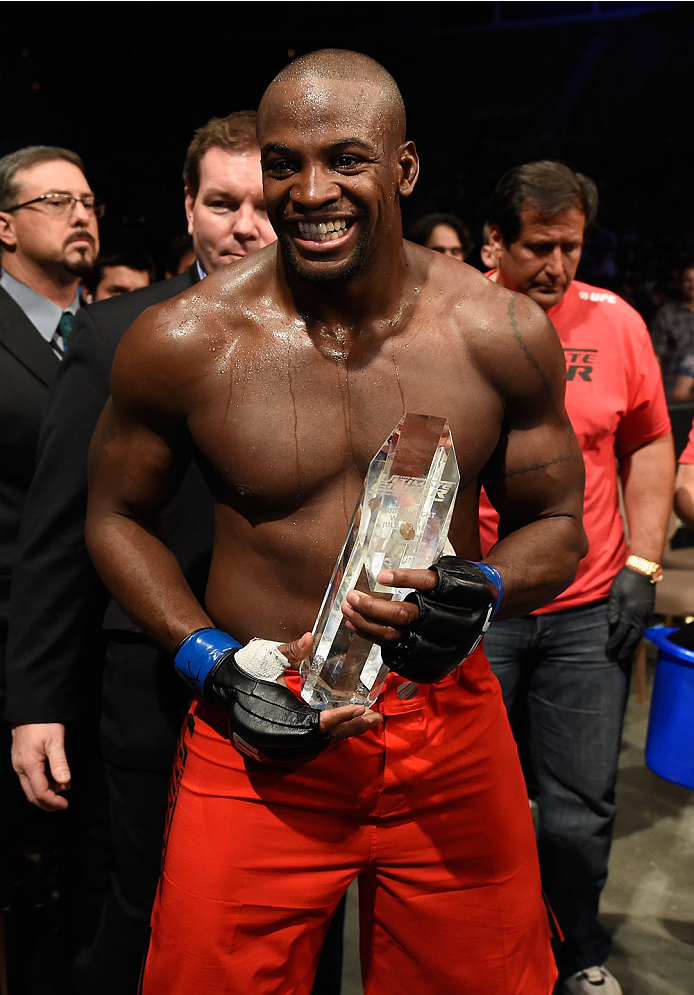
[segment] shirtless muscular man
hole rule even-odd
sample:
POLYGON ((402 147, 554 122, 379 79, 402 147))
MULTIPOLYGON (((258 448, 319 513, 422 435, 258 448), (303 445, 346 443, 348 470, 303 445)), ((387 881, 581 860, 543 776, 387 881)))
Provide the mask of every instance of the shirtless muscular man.
POLYGON ((412 192, 419 171, 416 149, 406 138, 404 109, 397 86, 383 67, 359 53, 329 50, 306 55, 283 69, 262 97, 258 123, 266 203, 279 242, 139 318, 123 339, 113 369, 112 394, 93 440, 87 538, 96 566, 120 603, 189 671, 198 692, 180 742, 162 874, 142 988, 144 995, 219 991, 307 994, 329 917, 352 879, 360 878, 362 971, 367 995, 408 991, 486 995, 550 995, 555 978, 527 798, 500 691, 480 647, 470 653, 490 606, 502 617, 525 613, 554 596, 573 578, 586 544, 581 522, 583 466, 563 405, 564 358, 550 323, 532 301, 495 286, 470 267, 403 240, 399 200, 412 192), (317 713, 299 701, 297 665, 310 651, 312 626, 370 460, 405 411, 447 416, 459 455, 461 482, 449 536, 458 556, 441 560, 435 569, 383 572, 380 583, 416 589, 416 602, 388 602, 352 591, 342 608, 355 632, 380 644, 393 671, 372 711, 354 705, 317 713), (199 462, 216 502, 216 537, 204 608, 194 599, 173 559, 157 538, 156 520, 191 456, 199 462), (247 676, 238 646, 257 636, 278 642, 289 663, 285 686, 247 676), (478 497, 482 482, 501 513, 502 539, 479 568, 478 497), (426 654, 436 665, 412 698, 397 695, 410 674, 423 671, 426 654), (434 644, 443 614, 449 627, 445 645, 434 644))

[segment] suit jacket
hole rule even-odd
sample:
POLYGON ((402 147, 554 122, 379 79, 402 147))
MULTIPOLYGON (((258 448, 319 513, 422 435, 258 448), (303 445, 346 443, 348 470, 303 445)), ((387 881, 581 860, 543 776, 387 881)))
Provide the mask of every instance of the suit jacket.
POLYGON ((17 539, 24 500, 32 478, 42 416, 48 401, 49 389, 61 363, 49 345, 11 297, 0 286, 0 644, 5 645, 9 604, 10 576, 15 561, 17 539))
MULTIPOLYGON (((87 453, 93 430, 110 392, 110 372, 115 350, 126 329, 147 307, 165 301, 190 288, 198 279, 195 265, 183 274, 128 294, 81 309, 70 334, 70 347, 55 382, 41 432, 35 476, 27 495, 12 586, 7 668, 7 698, 5 717, 13 723, 69 721, 78 717, 88 671, 99 671, 97 632, 103 627, 137 634, 137 628, 108 596, 93 570, 84 541, 87 486, 87 453)), ((191 466, 181 487, 162 517, 161 536, 177 557, 198 598, 203 595, 212 544, 212 500, 196 466, 191 466)))

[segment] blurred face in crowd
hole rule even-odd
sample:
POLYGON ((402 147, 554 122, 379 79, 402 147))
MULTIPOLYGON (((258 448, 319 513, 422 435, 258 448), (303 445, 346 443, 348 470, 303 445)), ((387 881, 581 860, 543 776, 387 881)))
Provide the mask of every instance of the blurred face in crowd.
POLYGON ((577 206, 551 215, 541 214, 531 203, 522 208, 521 232, 513 243, 507 246, 497 225, 490 226, 490 246, 498 259, 498 284, 525 294, 546 310, 558 304, 573 280, 581 257, 585 225, 585 214, 577 206))
MULTIPOLYGON (((480 258, 483 265, 486 269, 495 269, 498 264, 498 254, 489 243, 486 243, 480 247, 480 258)), ((493 274, 496 279, 497 274, 493 274)))
MULTIPOLYGON (((26 281, 33 271, 40 270, 48 273, 57 280, 84 275, 91 270, 99 249, 98 223, 95 214, 78 201, 71 207, 41 203, 30 204, 12 213, 0 212, 0 235, 4 250, 2 264, 8 273, 26 281)), ((54 160, 18 170, 14 177, 19 186, 16 203, 21 204, 52 193, 66 193, 76 197, 94 196, 80 168, 64 160, 54 160)))
POLYGON ((683 271, 682 282, 682 292, 685 303, 691 308, 694 309, 694 268, 688 268, 683 271))
POLYGON ((436 224, 425 243, 426 247, 442 254, 464 261, 464 251, 463 246, 457 233, 454 228, 446 224, 436 224))
POLYGON ((186 187, 185 204, 189 232, 192 236, 196 255, 206 273, 212 273, 262 248, 276 239, 266 213, 263 194, 259 152, 231 153, 218 147, 207 150, 200 163, 200 185, 196 197, 186 187))
POLYGON ((103 266, 102 276, 95 290, 93 300, 95 302, 118 296, 149 285, 151 280, 148 270, 137 270, 124 265, 103 266))

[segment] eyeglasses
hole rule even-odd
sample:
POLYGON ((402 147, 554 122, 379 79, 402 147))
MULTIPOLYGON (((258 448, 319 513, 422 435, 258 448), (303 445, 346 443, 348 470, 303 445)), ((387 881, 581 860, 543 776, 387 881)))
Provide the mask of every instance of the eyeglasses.
POLYGON ((86 211, 93 214, 97 218, 103 217, 106 208, 104 203, 93 196, 75 197, 67 193, 51 193, 11 207, 3 208, 8 214, 34 204, 45 204, 49 214, 57 216, 64 215, 73 211, 77 203, 81 203, 86 211))

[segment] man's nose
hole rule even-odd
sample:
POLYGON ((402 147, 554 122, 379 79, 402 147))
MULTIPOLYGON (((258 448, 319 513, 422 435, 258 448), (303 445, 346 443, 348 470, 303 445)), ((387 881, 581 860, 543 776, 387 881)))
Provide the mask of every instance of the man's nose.
POLYGON ((254 207, 251 203, 244 201, 240 206, 234 217, 233 230, 234 236, 241 240, 249 240, 258 237, 257 215, 254 207))
POLYGON ((326 204, 340 198, 340 188, 330 173, 320 166, 305 167, 297 176, 291 188, 291 199, 294 204, 303 208, 315 210, 326 204))
POLYGON ((88 225, 94 216, 93 212, 89 212, 81 200, 75 200, 72 211, 71 218, 73 224, 88 225))
POLYGON ((563 274, 563 263, 561 247, 557 245, 546 258, 545 265, 545 271, 557 278, 563 274))

